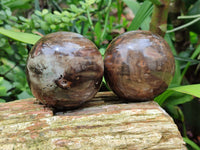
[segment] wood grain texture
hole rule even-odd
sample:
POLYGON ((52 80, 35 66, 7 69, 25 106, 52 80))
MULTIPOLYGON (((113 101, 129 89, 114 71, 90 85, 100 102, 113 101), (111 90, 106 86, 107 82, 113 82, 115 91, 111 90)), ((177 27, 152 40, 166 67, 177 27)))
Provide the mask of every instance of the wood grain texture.
POLYGON ((103 75, 104 70, 104 66, 102 57, 96 46, 93 42, 81 35, 76 33, 70 32, 54 32, 43 37, 34 45, 29 54, 27 61, 26 69, 27 79, 28 83, 33 95, 42 103, 49 106, 61 109, 65 107, 69 108, 78 106, 86 101, 88 101, 94 97, 98 91, 100 87, 103 75))
POLYGON ((115 94, 122 98, 133 100, 136 102, 140 102, 152 100, 166 90, 171 81, 172 81, 175 69, 174 57, 167 42, 160 36, 152 33, 148 31, 143 31, 140 30, 136 31, 130 31, 122 34, 115 38, 108 46, 105 53, 104 60, 104 73, 105 79, 109 86, 115 94))
POLYGON ((55 150, 73 149, 94 150, 92 149, 101 150, 125 149, 134 150, 141 150, 145 149, 150 150, 185 150, 184 142, 178 130, 171 117, 161 108, 155 102, 129 103, 125 103, 110 92, 105 92, 103 93, 99 93, 90 101, 81 106, 83 107, 74 110, 54 113, 49 109, 38 103, 35 98, 20 100, 2 104, 0 104, 0 150, 10 150, 17 149, 24 150, 28 149, 35 150, 35 149, 48 150, 57 149, 55 150))

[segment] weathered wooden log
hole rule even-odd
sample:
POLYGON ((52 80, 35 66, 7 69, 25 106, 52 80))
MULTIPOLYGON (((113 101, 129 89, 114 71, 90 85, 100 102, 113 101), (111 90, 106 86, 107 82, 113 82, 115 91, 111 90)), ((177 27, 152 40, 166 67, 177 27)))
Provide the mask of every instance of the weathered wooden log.
POLYGON ((35 98, 14 101, 8 103, 0 104, 0 150, 9 150, 18 149, 23 150, 30 149, 49 150, 56 149, 60 150, 67 149, 100 150, 122 149, 139 150, 145 149, 152 150, 182 150, 186 149, 181 136, 171 117, 155 102, 128 103, 124 103, 123 100, 119 99, 111 92, 100 92, 90 101, 86 103, 79 108, 74 110, 62 112, 52 112, 52 110, 38 103, 35 98))

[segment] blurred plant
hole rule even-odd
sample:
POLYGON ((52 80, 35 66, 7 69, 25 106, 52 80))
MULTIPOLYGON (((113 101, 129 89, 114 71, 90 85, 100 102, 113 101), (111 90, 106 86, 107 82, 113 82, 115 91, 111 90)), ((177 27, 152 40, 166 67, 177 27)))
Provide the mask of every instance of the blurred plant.
MULTIPOLYGON (((175 47, 177 39, 176 33, 182 29, 198 22, 199 20, 199 15, 192 12, 192 16, 188 16, 193 19, 176 26, 172 23, 173 19, 169 17, 167 25, 167 18, 168 8, 162 9, 163 4, 169 3, 169 0, 165 1, 161 0, 147 0, 143 2, 130 0, 97 0, 73 1, 71 0, 66 2, 61 0, 59 2, 54 0, 50 1, 46 8, 40 11, 40 6, 38 0, 34 1, 35 8, 30 15, 26 17, 14 15, 11 14, 16 7, 9 7, 14 5, 14 3, 19 2, 19 0, 15 1, 11 0, 3 0, 0 4, 1 9, 0 12, 0 63, 0 102, 6 102, 10 100, 25 98, 30 97, 31 94, 25 79, 25 67, 28 50, 40 37, 39 35, 42 35, 58 31, 68 31, 77 32, 92 40, 97 45, 103 57, 106 48, 109 42, 120 33, 120 29, 124 31, 141 29, 144 30, 151 30, 162 35, 166 32, 165 39, 169 44, 175 57, 176 69, 173 80, 169 88, 162 94, 155 98, 155 101, 164 108, 176 120, 180 121, 182 126, 182 134, 186 143, 195 150, 200 148, 192 141, 187 137, 184 114, 181 108, 183 104, 193 101, 195 97, 200 98, 200 84, 191 84, 189 80, 186 78, 186 74, 191 66, 200 64, 198 58, 200 51, 199 38, 198 31, 188 29, 190 42, 189 47, 185 47, 184 51, 178 53, 175 47), (135 16, 131 23, 123 16, 123 9, 126 5, 131 9, 135 16), (156 17, 161 10, 164 15, 160 22, 158 17, 156 17), (59 6, 60 2, 64 3, 66 7, 62 8, 59 6), (117 14, 113 14, 113 10, 117 10, 117 14)), ((185 12, 178 19, 186 19, 191 8, 200 3, 196 0, 188 1, 183 0, 184 9, 178 11, 185 12)), ((28 5, 30 1, 28 0, 24 1, 24 5, 28 5)), ((197 72, 198 68, 192 72, 197 72)))
MULTIPOLYGON (((190 102, 195 100, 195 96, 196 97, 200 98, 200 84, 191 84, 189 80, 185 76, 191 66, 192 65, 196 65, 200 64, 198 57, 200 53, 200 46, 198 42, 198 38, 197 34, 196 34, 190 30, 189 29, 188 39, 190 39, 190 45, 188 44, 191 47, 185 47, 184 51, 179 51, 179 54, 175 47, 176 42, 178 41, 179 43, 181 33, 185 29, 198 22, 199 22, 199 15, 195 14, 191 16, 186 16, 182 14, 182 16, 178 16, 177 19, 185 19, 192 18, 192 20, 188 20, 187 22, 181 22, 182 24, 177 25, 176 23, 172 24, 169 23, 168 24, 168 30, 166 36, 165 34, 165 39, 168 43, 170 46, 175 57, 176 68, 174 77, 172 82, 169 88, 163 93, 157 97, 156 96, 155 101, 159 103, 174 119, 177 122, 179 122, 179 126, 182 131, 181 132, 185 142, 188 144, 188 149, 192 149, 196 150, 200 149, 198 145, 188 138, 185 116, 184 117, 185 112, 181 109, 183 105, 190 102), (172 26, 175 25, 175 27, 172 26)), ((175 22, 179 22, 179 20, 178 20, 174 21, 172 17, 171 15, 168 19, 172 22, 171 23, 175 22)), ((190 9, 192 7, 188 7, 185 5, 188 9, 188 10, 184 10, 186 14, 190 9)), ((178 2, 173 5, 180 5, 181 1, 178 2)), ((195 124, 199 124, 200 126, 200 121, 195 121, 195 124)), ((181 7, 180 9, 175 11, 177 12, 181 11, 181 7)), ((197 33, 199 31, 191 30, 197 33)), ((194 7, 199 7, 200 5, 196 6, 194 7)), ((172 11, 175 12, 174 8, 172 11)), ((187 4, 191 5, 192 3, 187 4)), ((185 41, 183 42, 187 42, 189 41, 185 41)), ((197 135, 199 134, 198 132, 197 135)))
POLYGON ((118 30, 122 28, 127 28, 128 21, 124 18, 121 18, 123 3, 119 1, 106 0, 95 0, 75 1, 71 1, 67 2, 59 0, 60 1, 51 0, 44 9, 40 10, 40 5, 38 0, 34 0, 34 3, 28 0, 17 1, 11 0, 2 0, 0 3, 0 47, 1 51, 0 52, 0 65, 0 77, 2 77, 2 86, 6 86, 0 92, 0 97, 2 102, 12 100, 25 98, 31 96, 31 94, 26 81, 25 74, 25 68, 26 60, 28 52, 34 43, 42 36, 49 33, 53 32, 62 31, 66 31, 77 32, 85 36, 95 42, 95 43, 100 49, 101 54, 103 55, 106 47, 110 40, 112 40, 116 34, 111 34, 114 30, 118 30), (29 10, 26 11, 33 12, 27 16, 22 16, 23 13, 16 8, 20 8, 20 4, 23 6, 28 5, 29 10), (110 15, 111 9, 115 9, 119 10, 117 15, 119 18, 110 15), (60 8, 59 4, 63 4, 66 6, 64 8, 60 8), (30 8, 34 4, 35 9, 30 8), (6 96, 5 93, 5 88, 6 90, 6 96), (15 14, 12 12, 15 11, 15 14))

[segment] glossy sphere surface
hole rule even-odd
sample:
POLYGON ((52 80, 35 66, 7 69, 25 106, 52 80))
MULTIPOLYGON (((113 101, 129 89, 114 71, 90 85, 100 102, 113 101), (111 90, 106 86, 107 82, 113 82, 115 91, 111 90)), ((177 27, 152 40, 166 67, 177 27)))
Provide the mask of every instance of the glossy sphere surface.
POLYGON ((109 45, 106 51, 104 60, 105 78, 108 84, 113 91, 120 97, 131 100, 136 101, 144 101, 153 100, 154 97, 162 93, 167 88, 173 77, 175 67, 174 58, 172 54, 169 46, 163 38, 148 31, 132 31, 123 34, 114 39, 109 45))
POLYGON ((62 109, 66 107, 76 107, 86 101, 91 99, 97 92, 99 90, 103 74, 103 60, 96 46, 89 40, 78 34, 69 32, 55 32, 57 33, 52 33, 41 38, 34 46, 30 52, 27 62, 27 79, 29 83, 30 88, 34 96, 38 99, 44 104, 58 108, 62 109))

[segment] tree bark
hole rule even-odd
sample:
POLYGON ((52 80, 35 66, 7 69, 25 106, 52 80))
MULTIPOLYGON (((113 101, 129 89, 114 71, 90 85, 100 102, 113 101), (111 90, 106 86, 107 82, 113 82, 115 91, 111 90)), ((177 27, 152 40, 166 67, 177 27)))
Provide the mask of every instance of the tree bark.
MULTIPOLYGON (((168 14, 172 24, 174 28, 175 28, 184 24, 184 20, 178 19, 178 16, 181 16, 181 12, 183 11, 183 1, 181 0, 177 0, 175 1, 171 1, 170 3, 169 12, 168 14)), ((175 32, 174 31, 175 36, 175 40, 174 45, 177 52, 179 53, 186 50, 190 44, 190 42, 189 31, 185 28, 180 30, 179 30, 175 32)))
POLYGON ((100 92, 90 101, 81 106, 81 107, 74 110, 68 110, 61 112, 54 112, 54 114, 50 108, 45 107, 37 102, 35 98, 32 98, 0 104, 0 150, 6 150, 17 149, 24 150, 28 149, 35 150, 33 149, 49 150, 56 149, 61 150, 65 149, 102 150, 122 149, 139 150, 145 149, 152 150, 182 150, 186 149, 182 138, 175 124, 170 116, 156 103, 152 101, 148 102, 134 103, 127 103, 120 99, 111 92, 100 92))
POLYGON ((150 27, 150 31, 154 33, 156 33, 163 37, 164 37, 165 34, 167 29, 167 24, 168 12, 170 1, 171 0, 152 0, 150 1, 154 2, 154 7, 151 19, 150 27), (158 3, 155 3, 156 2, 158 3))

